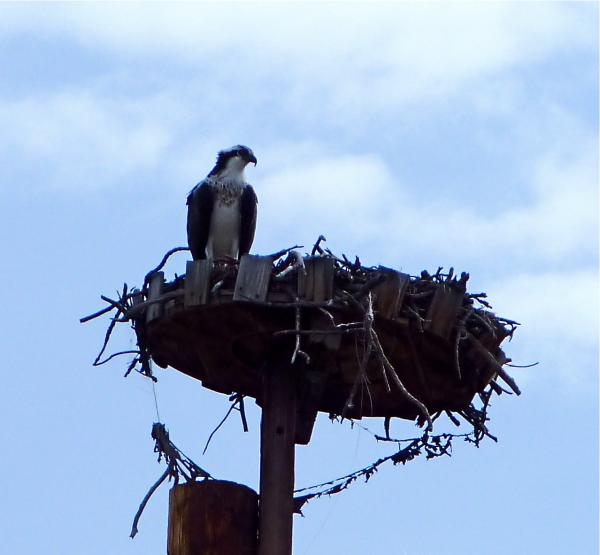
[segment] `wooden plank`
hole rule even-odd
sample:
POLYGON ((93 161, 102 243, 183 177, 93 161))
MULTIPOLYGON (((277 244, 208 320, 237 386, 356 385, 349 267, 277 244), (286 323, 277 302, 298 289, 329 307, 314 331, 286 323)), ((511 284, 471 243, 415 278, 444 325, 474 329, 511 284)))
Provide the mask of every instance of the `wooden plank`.
POLYGON ((320 404, 325 388, 328 376, 328 372, 324 370, 309 370, 303 373, 297 405, 298 407, 296 416, 295 437, 295 443, 301 445, 308 445, 310 441, 317 416, 320 404))
POLYGON ((448 340, 450 337, 463 301, 464 296, 464 292, 456 289, 445 283, 442 283, 438 285, 431 304, 428 311, 427 318, 429 322, 424 328, 438 336, 448 340))
POLYGON ((130 302, 131 302, 131 306, 134 307, 139 305, 143 303, 145 299, 143 294, 138 288, 132 290, 132 296, 130 302))
MULTIPOLYGON (((164 272, 156 272, 151 276, 148 289, 148 300, 150 301, 158 299, 161 295, 164 282, 164 272)), ((147 310, 146 321, 148 324, 162 315, 162 303, 157 302, 150 305, 147 310)))
POLYGON ((208 292, 212 265, 212 261, 209 259, 188 261, 186 265, 185 291, 184 296, 184 305, 186 308, 194 306, 206 304, 208 296, 208 292))
POLYGON ((375 308, 379 316, 390 319, 397 316, 410 280, 410 276, 406 274, 390 269, 381 267, 379 272, 386 276, 386 281, 379 285, 374 289, 375 301, 375 308))
POLYGON ((291 555, 292 550, 294 468, 295 454, 296 392, 295 369, 288 364, 267 364, 264 377, 262 401, 261 436, 260 501, 259 524, 259 555, 291 555))
POLYGON ((299 272, 298 277, 299 281, 298 288, 299 293, 307 301, 323 302, 333 298, 334 259, 328 256, 315 256, 304 258, 306 274, 299 272))
POLYGON ((249 487, 232 482, 217 480, 205 480, 201 482, 191 482, 174 486, 169 493, 168 543, 167 550, 168 555, 257 555, 258 495, 249 487))
POLYGON ((272 270, 272 258, 268 256, 244 255, 241 258, 233 298, 234 301, 265 301, 267 296, 272 270))
POLYGON ((177 309, 177 302, 174 298, 165 302, 163 310, 165 315, 169 315, 174 313, 177 309))

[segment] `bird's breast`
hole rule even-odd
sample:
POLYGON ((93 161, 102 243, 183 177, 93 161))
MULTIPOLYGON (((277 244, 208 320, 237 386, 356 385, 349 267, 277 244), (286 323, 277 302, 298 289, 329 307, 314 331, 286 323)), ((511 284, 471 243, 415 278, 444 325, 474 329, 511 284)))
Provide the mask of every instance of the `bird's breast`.
POLYGON ((219 258, 228 256, 237 258, 239 247, 240 217, 240 199, 237 197, 224 202, 219 199, 216 200, 212 213, 209 237, 207 247, 209 254, 212 258, 219 258))

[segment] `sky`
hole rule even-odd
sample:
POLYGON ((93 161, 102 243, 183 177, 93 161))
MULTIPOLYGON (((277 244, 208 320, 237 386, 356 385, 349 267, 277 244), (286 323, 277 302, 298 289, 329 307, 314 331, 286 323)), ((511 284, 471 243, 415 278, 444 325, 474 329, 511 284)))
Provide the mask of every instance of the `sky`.
MULTIPOLYGON (((108 320, 80 325, 77 319, 102 307, 99 296, 140 282, 168 249, 185 244, 185 196, 211 168, 218 150, 239 143, 251 146, 259 161, 247 174, 260 199, 254 253, 270 253, 297 243, 309 248, 321 233, 333 251, 416 274, 442 266, 470 272, 470 291, 486 291, 497 313, 524 323, 505 350, 517 364, 540 363, 531 369, 511 369, 524 394, 499 398, 491 409, 491 431, 500 438, 476 448, 457 442, 452 457, 381 469, 367 485, 357 484, 341 495, 311 502, 294 522, 294 555, 388 553, 407 554, 596 554, 598 549, 598 8, 597 2, 349 3, 18 3, 0 3, 0 247, 2 254, 3 296, 0 485, 0 534, 6 554, 165 554, 168 486, 163 486, 150 501, 134 541, 128 537, 133 517, 144 494, 165 469, 157 463, 149 431, 157 418, 152 385, 139 375, 123 379, 125 360, 92 369, 108 320)), ((258 487, 259 411, 248 401, 250 432, 243 433, 239 420, 230 418, 202 456, 205 440, 228 409, 227 398, 174 371, 157 369, 157 407, 176 445, 215 476, 258 487)), ((296 485, 301 487, 342 475, 394 451, 374 442, 367 432, 319 416, 310 446, 297 448, 296 485)), ((412 422, 393 421, 392 433, 403 438, 419 435, 412 422)), ((167 266, 167 274, 183 273, 187 254, 177 254, 167 266)), ((114 351, 134 344, 129 328, 115 336, 114 351)), ((383 423, 364 419, 367 427, 379 433, 383 423)))

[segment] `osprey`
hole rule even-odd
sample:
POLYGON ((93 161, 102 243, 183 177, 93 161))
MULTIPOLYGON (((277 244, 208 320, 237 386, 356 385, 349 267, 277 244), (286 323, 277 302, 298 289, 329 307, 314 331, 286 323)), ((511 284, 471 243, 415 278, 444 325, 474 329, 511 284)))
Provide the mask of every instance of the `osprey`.
POLYGON ((252 186, 245 182, 244 170, 248 163, 256 165, 257 161, 251 149, 242 145, 238 145, 219 152, 216 164, 206 178, 195 186, 187 197, 188 214, 187 219, 187 231, 188 243, 194 260, 201 259, 238 258, 249 252, 255 233, 257 208, 257 198, 252 186))

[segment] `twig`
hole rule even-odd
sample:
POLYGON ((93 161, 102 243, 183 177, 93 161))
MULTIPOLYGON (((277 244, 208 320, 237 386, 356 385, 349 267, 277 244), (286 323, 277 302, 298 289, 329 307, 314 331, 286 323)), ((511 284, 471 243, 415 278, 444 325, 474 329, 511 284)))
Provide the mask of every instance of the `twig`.
POLYGON ((460 362, 460 356, 459 349, 461 341, 466 338, 466 332, 465 325, 472 313, 473 313, 474 309, 472 307, 466 311, 464 315, 459 321, 456 326, 456 332, 454 349, 455 363, 455 368, 457 375, 458 381, 462 381, 462 376, 460 362))
MULTIPOLYGON (((373 312, 371 291, 367 292, 367 310, 360 305, 364 312, 363 328, 357 328, 358 332, 364 330, 365 344, 365 348, 356 377, 349 395, 342 412, 342 417, 344 417, 347 410, 353 406, 353 403, 359 383, 363 382, 366 376, 368 363, 373 349, 373 344, 371 332, 374 315, 373 312)), ((345 330, 338 330, 343 332, 354 331, 353 327, 345 330)))
POLYGON ((210 443, 213 437, 220 428, 225 422, 240 400, 236 398, 229 408, 227 412, 223 418, 216 427, 211 433, 208 438, 202 453, 204 456, 210 443))
POLYGON ((149 281, 152 275, 153 274, 161 270, 164 266, 171 255, 177 252, 186 251, 191 250, 187 247, 175 247, 167 252, 163 257, 161 261, 158 266, 151 270, 147 273, 144 279, 144 288, 149 281))
POLYGON ((185 293, 183 289, 180 289, 168 292, 155 299, 148 300, 139 303, 127 309, 119 320, 119 322, 126 322, 144 313, 148 307, 154 304, 167 302, 169 300, 176 299, 182 297, 185 293))
POLYGON ((115 316, 110 322, 105 335, 104 341, 100 351, 97 356, 93 363, 93 366, 97 366, 100 359, 105 351, 113 331, 117 321, 115 316))
POLYGON ((391 460, 394 465, 407 463, 425 451, 427 460, 444 455, 451 456, 451 443, 453 438, 468 435, 454 436, 450 434, 446 434, 430 437, 426 432, 422 437, 411 440, 407 446, 388 456, 382 458, 361 469, 341 477, 308 487, 297 489, 293 493, 314 492, 299 496, 294 498, 294 512, 302 514, 301 510, 303 505, 312 499, 327 495, 334 495, 346 489, 360 477, 364 477, 366 482, 373 476, 380 466, 391 460))
POLYGON ((499 377, 509 386, 516 395, 521 395, 521 392, 514 379, 502 368, 498 372, 499 377))
POLYGON ((473 317, 483 324, 483 325, 494 338, 496 335, 496 331, 489 321, 485 315, 474 311, 471 311, 471 316, 473 317))
POLYGON ((176 484, 178 483, 180 474, 188 481, 194 481, 198 478, 210 479, 211 475, 195 463, 179 450, 170 440, 169 435, 164 425, 158 422, 153 424, 152 431, 152 437, 155 441, 154 451, 158 453, 158 462, 163 458, 167 464, 167 468, 158 480, 153 485, 145 496, 134 518, 130 537, 133 538, 138 532, 138 522, 149 500, 158 487, 168 478, 173 478, 176 484))
POLYGON ((501 387, 493 380, 492 379, 489 383, 490 388, 498 395, 500 395, 504 392, 506 392, 512 395, 512 392, 508 392, 501 387))
POLYGON ((407 308, 410 313, 415 317, 419 331, 420 333, 424 333, 424 329, 425 329, 423 324, 427 324, 431 322, 428 320, 422 317, 414 307, 410 305, 407 305, 407 308))
POLYGON ((119 300, 121 301, 115 301, 104 295, 100 295, 101 299, 108 303, 114 308, 118 310, 120 312, 124 312, 127 308, 123 303, 121 299, 119 300))
POLYGON ((245 412, 244 397, 244 395, 238 394, 239 398, 239 406, 238 410, 239 410, 242 423, 243 429, 244 432, 248 432, 249 430, 245 412))
POLYGON ((319 252, 319 254, 323 254, 324 252, 322 248, 321 249, 320 244, 322 241, 326 241, 326 239, 323 235, 319 235, 319 236, 313 247, 311 251, 311 256, 315 256, 316 252, 319 252))
POLYGON ((138 509, 134 518, 130 535, 132 539, 137 535, 138 531, 138 524, 142 514, 149 500, 153 494, 169 475, 171 471, 171 467, 167 467, 167 468, 158 480, 151 487, 144 497, 138 509))
POLYGON ((423 417, 428 423, 427 431, 431 431, 433 428, 431 417, 428 410, 425 405, 408 391, 400 379, 394 368, 385 354, 375 330, 371 330, 371 335, 372 335, 375 348, 381 358, 385 367, 391 375, 392 379, 404 397, 410 402, 415 405, 423 417))
POLYGON ((114 358, 118 356, 129 354, 134 354, 138 355, 141 354, 139 350, 124 350, 126 351, 122 351, 115 353, 111 354, 110 356, 101 361, 95 361, 92 366, 99 366, 104 364, 108 362, 114 358))
POLYGON ((332 326, 336 327, 335 319, 331 313, 325 309, 321 307, 318 307, 318 311, 325 314, 331 322, 332 326))
POLYGON ((303 245, 294 245, 294 246, 277 252, 269 255, 268 256, 274 260, 276 260, 287 254, 292 251, 298 249, 303 248, 303 245))
POLYGON ((115 308, 112 306, 108 306, 92 314, 82 318, 79 319, 80 323, 85 323, 96 318, 112 311, 115 308))
POLYGON ((518 365, 509 363, 505 363, 505 365, 510 367, 517 368, 528 368, 533 367, 539 365, 539 361, 537 362, 526 365, 518 365))
POLYGON ((364 331, 363 327, 357 328, 339 328, 318 330, 314 329, 308 330, 298 330, 292 329, 284 330, 280 330, 273 333, 274 337, 290 335, 339 335, 356 333, 364 331))
POLYGON ((513 378, 509 376, 502 366, 490 352, 483 346, 479 340, 470 333, 467 333, 467 337, 476 349, 495 370, 498 374, 517 395, 521 394, 520 390, 513 378))
POLYGON ((300 348, 300 341, 301 335, 300 331, 301 319, 301 311, 299 303, 299 299, 297 296, 296 300, 295 317, 295 334, 296 338, 295 343, 295 347, 291 359, 291 364, 294 364, 298 355, 300 355, 305 359, 306 364, 310 364, 310 356, 300 348))
POLYGON ((451 411, 447 410, 446 409, 445 413, 454 425, 458 427, 460 426, 460 421, 453 415, 451 411))
POLYGON ((359 291, 353 295, 354 299, 358 301, 367 296, 371 291, 373 289, 379 285, 386 281, 387 277, 384 274, 380 274, 374 278, 373 278, 363 285, 359 291))

